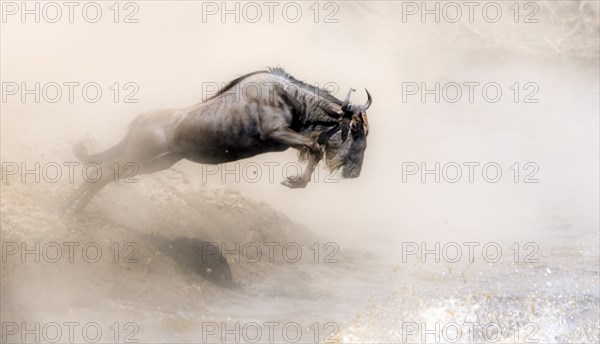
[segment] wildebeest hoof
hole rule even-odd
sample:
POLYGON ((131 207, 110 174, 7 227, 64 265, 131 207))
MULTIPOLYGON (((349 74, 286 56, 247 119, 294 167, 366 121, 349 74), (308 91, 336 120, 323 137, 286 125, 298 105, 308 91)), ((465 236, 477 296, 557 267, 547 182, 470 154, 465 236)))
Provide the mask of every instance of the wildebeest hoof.
POLYGON ((293 177, 289 177, 284 181, 281 184, 290 188, 304 188, 307 184, 307 182, 300 176, 295 176, 293 177))

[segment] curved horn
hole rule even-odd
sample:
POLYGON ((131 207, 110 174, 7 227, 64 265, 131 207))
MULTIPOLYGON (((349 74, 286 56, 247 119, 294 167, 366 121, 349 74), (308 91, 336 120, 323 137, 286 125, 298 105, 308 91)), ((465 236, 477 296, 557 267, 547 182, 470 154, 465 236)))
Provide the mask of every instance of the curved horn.
POLYGON ((365 90, 367 94, 368 98, 366 102, 363 106, 364 110, 367 110, 370 106, 372 102, 372 98, 370 94, 366 88, 365 89, 365 90))
POLYGON ((347 108, 349 104, 350 97, 352 92, 356 90, 352 88, 351 87, 342 105, 342 111, 346 112, 347 108))

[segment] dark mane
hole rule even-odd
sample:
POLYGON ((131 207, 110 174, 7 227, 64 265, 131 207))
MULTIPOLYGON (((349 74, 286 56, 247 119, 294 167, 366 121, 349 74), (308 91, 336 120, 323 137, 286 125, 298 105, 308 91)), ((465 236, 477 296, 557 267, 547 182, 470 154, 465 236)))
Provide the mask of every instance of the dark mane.
POLYGON ((342 105, 342 101, 333 96, 328 90, 322 89, 306 83, 295 78, 280 67, 270 67, 267 71, 271 74, 279 76, 284 78, 292 84, 309 92, 313 94, 318 95, 325 98, 329 101, 334 103, 338 105, 342 105))
POLYGON ((221 89, 214 95, 206 99, 207 101, 216 97, 228 91, 232 88, 237 84, 246 78, 256 74, 268 72, 263 70, 264 71, 257 71, 246 74, 235 79, 231 81, 221 89))
POLYGON ((338 126, 340 117, 339 108, 343 103, 326 90, 306 83, 295 78, 289 74, 281 67, 275 67, 265 70, 252 72, 239 77, 231 81, 214 95, 206 100, 207 101, 224 94, 233 88, 245 79, 256 74, 265 73, 270 74, 282 79, 281 84, 275 86, 278 93, 289 106, 293 116, 293 120, 291 124, 291 128, 296 131, 310 130, 316 132, 321 132, 325 130, 330 134, 334 133, 329 128, 338 126), (294 87, 285 87, 286 83, 294 87))
POLYGON ((265 73, 269 73, 284 78, 291 84, 305 90, 310 93, 324 98, 328 101, 338 105, 342 105, 342 101, 333 96, 329 91, 306 83, 295 78, 280 67, 270 67, 266 70, 257 71, 243 75, 231 81, 215 94, 206 100, 209 100, 223 94, 245 79, 256 74, 265 73))
POLYGON ((313 86, 302 81, 298 80, 289 74, 281 67, 268 68, 268 73, 280 77, 287 83, 293 86, 292 89, 286 89, 285 95, 289 103, 293 105, 296 116, 303 125, 304 128, 309 127, 322 126, 329 127, 337 124, 340 116, 336 110, 336 106, 340 106, 344 103, 339 100, 324 89, 313 86))

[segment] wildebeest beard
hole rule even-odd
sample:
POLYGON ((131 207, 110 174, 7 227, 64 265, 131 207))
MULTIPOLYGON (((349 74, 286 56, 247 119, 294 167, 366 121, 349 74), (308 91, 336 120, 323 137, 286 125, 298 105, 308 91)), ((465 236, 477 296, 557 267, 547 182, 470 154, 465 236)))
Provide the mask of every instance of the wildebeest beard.
MULTIPOLYGON (((366 132, 365 127, 361 126, 352 131, 349 121, 342 120, 341 123, 329 126, 322 125, 311 133, 320 145, 321 154, 324 156, 325 163, 328 170, 333 173, 343 167, 349 172, 343 174, 344 178, 349 176, 356 177, 360 173, 366 144, 366 132), (353 175, 349 171, 354 171, 357 175, 353 175)), ((299 161, 306 161, 310 152, 307 148, 299 150, 299 161)))

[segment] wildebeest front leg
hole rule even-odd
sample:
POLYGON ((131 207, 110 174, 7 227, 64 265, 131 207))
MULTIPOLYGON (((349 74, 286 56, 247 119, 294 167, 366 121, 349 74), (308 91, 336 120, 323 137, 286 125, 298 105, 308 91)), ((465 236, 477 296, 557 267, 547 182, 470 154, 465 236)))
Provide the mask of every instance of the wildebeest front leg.
POLYGON ((298 176, 288 177, 282 184, 291 188, 304 188, 310 180, 313 172, 322 155, 319 145, 314 139, 304 136, 288 128, 283 128, 285 129, 278 130, 272 133, 270 137, 273 140, 284 143, 296 148, 302 148, 307 147, 310 149, 308 163, 303 174, 298 176))
POLYGON ((291 188, 303 188, 307 185, 310 180, 315 168, 320 160, 321 159, 320 154, 318 155, 310 152, 308 162, 306 168, 301 176, 297 176, 289 177, 284 181, 281 184, 291 188))

